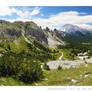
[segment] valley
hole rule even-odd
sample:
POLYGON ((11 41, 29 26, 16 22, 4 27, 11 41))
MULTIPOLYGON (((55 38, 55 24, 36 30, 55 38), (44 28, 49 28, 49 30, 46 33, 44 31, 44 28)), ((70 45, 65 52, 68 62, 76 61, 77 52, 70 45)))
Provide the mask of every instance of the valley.
POLYGON ((32 21, 28 22, 29 21, 24 22, 20 21, 16 21, 12 23, 7 21, 1 20, 0 21, 0 82, 1 80, 0 85, 4 85, 6 86, 13 85, 11 86, 18 85, 36 85, 34 86, 42 85, 40 86, 55 85, 92 85, 92 83, 88 83, 92 80, 92 69, 91 71, 92 65, 92 30, 89 30, 81 28, 75 25, 67 24, 65 25, 59 30, 56 29, 52 30, 47 27, 43 29, 44 28, 39 27, 37 24, 32 21))

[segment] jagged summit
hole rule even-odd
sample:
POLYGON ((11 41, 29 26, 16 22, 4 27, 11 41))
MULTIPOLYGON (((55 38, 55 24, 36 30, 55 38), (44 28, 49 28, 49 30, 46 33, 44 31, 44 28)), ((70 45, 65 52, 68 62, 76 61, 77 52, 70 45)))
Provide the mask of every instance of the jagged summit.
POLYGON ((13 39, 17 39, 17 38, 22 36, 25 35, 25 37, 29 38, 30 39, 36 40, 42 43, 43 44, 47 45, 51 47, 55 47, 57 44, 61 44, 61 39, 52 31, 53 32, 46 30, 48 29, 45 30, 40 27, 35 23, 32 21, 28 21, 24 22, 20 21, 16 21, 12 23, 6 21, 2 21, 0 27, 0 38, 5 38, 9 40, 13 39))

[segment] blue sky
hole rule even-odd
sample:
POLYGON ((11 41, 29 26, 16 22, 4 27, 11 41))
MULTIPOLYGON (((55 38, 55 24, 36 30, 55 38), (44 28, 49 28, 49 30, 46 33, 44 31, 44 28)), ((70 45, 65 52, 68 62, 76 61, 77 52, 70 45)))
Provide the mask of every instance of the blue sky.
POLYGON ((37 23, 38 25, 43 27, 43 28, 47 26, 51 28, 51 29, 54 28, 61 28, 63 25, 68 24, 73 24, 83 27, 91 29, 92 27, 92 7, 88 6, 89 7, 85 6, 77 6, 73 7, 75 6, 70 7, 69 5, 69 7, 65 6, 61 7, 63 6, 44 6, 46 7, 42 6, 31 6, 33 7, 29 6, 13 6, 9 7, 10 6, 6 7, 0 7, 0 19, 2 19, 6 20, 11 21, 11 22, 20 20, 23 21, 33 21, 37 23))
MULTIPOLYGON (((73 7, 69 6, 60 6, 62 7, 58 6, 38 6, 39 10, 40 8, 40 13, 44 14, 44 16, 39 16, 39 14, 35 16, 37 17, 48 18, 49 18, 50 15, 59 14, 57 13, 63 12, 74 11, 87 13, 87 15, 90 14, 92 14, 92 7, 88 6, 71 6, 73 7)), ((32 12, 33 8, 34 10, 36 6, 13 6, 9 8, 14 8, 18 10, 20 10, 24 12, 27 11, 32 12)), ((14 18, 19 17, 17 15, 13 16, 15 15, 11 16, 10 17, 10 18, 14 18)))

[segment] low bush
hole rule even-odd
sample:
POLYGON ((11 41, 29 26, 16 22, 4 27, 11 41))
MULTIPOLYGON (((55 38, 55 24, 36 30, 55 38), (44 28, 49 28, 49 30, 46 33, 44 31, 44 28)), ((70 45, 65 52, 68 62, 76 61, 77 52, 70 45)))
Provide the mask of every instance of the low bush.
POLYGON ((43 79, 43 72, 42 72, 40 63, 36 61, 32 61, 28 60, 26 62, 22 63, 22 66, 18 74, 18 79, 26 83, 31 83, 35 81, 40 80, 42 77, 43 79))
POLYGON ((58 69, 58 70, 62 70, 62 68, 59 64, 58 69))
POLYGON ((49 66, 45 63, 43 68, 46 70, 50 70, 49 66))
POLYGON ((43 71, 42 73, 40 62, 31 60, 30 58, 25 58, 20 55, 18 55, 14 53, 9 53, 9 52, 5 54, 1 57, 0 58, 0 76, 3 77, 4 76, 5 77, 9 76, 8 77, 10 76, 22 81, 27 83, 31 83, 35 81, 40 80, 43 76, 43 71))

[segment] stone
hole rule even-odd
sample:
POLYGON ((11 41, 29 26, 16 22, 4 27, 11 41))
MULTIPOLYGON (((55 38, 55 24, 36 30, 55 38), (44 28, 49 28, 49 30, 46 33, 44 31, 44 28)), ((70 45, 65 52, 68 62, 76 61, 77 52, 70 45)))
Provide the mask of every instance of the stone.
POLYGON ((88 76, 89 75, 84 75, 84 78, 87 78, 88 76))
POLYGON ((79 81, 72 79, 72 83, 77 83, 79 81))

